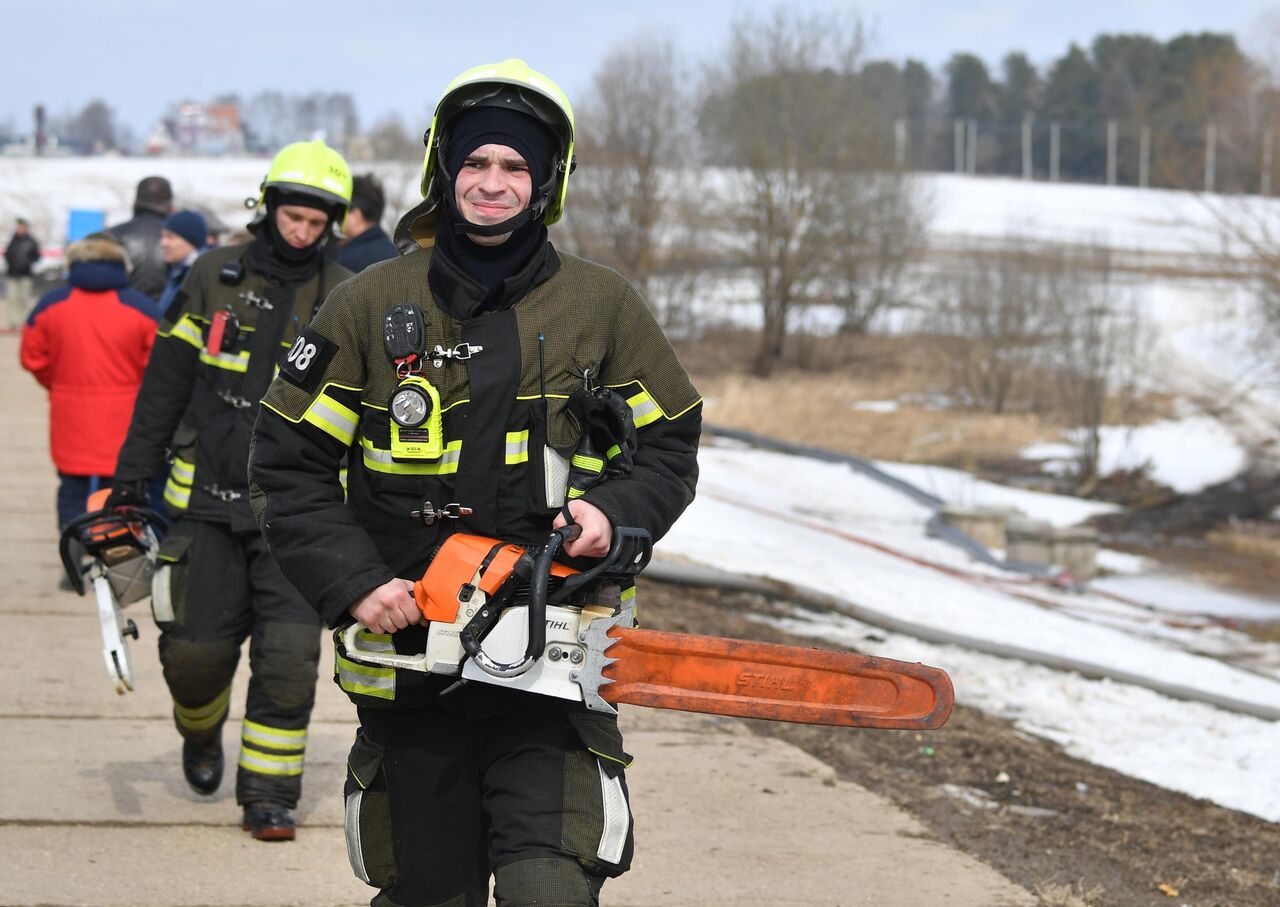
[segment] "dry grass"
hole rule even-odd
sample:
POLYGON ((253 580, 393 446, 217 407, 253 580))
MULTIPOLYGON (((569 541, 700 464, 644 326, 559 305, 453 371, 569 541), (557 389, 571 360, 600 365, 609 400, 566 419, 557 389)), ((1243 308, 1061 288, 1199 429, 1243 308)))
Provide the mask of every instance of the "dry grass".
POLYGON ((927 341, 906 337, 869 337, 801 338, 792 344, 793 352, 773 376, 763 380, 745 371, 756 342, 754 335, 721 334, 681 348, 679 352, 706 401, 704 413, 708 422, 757 432, 782 439, 870 457, 909 462, 925 462, 973 469, 979 464, 1013 457, 1021 447, 1036 441, 1057 439, 1061 425, 1044 417, 1027 414, 994 415, 986 411, 949 406, 944 402, 948 381, 947 368, 927 341), (857 406, 872 401, 897 401, 893 412, 866 411, 857 406))
POLYGON ((1102 896, 1104 891, 1100 886, 1088 887, 1081 881, 1070 885, 1048 883, 1035 886, 1033 892, 1038 899, 1038 907, 1103 907, 1102 896))

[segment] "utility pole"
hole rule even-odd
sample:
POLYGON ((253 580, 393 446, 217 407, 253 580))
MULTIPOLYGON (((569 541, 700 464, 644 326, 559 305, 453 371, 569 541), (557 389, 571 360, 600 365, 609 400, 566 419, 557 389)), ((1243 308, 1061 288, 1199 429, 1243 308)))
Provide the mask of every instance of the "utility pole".
POLYGON ((1150 128, 1144 125, 1141 129, 1140 134, 1139 169, 1139 187, 1144 188, 1149 188, 1150 140, 1150 128))
POLYGON ((1106 174, 1108 186, 1115 186, 1117 181, 1117 124, 1115 120, 1107 120, 1107 155, 1106 174))
POLYGON ((1060 124, 1056 122, 1052 122, 1050 126, 1050 181, 1055 183, 1059 181, 1060 171, 1060 124))
POLYGON ((1206 143, 1204 189, 1210 193, 1215 191, 1214 187, 1216 163, 1216 128, 1215 124, 1209 124, 1206 129, 1206 143))
POLYGON ((1022 175, 1024 180, 1031 180, 1033 176, 1032 135, 1032 119, 1029 114, 1024 116, 1022 127, 1022 175))

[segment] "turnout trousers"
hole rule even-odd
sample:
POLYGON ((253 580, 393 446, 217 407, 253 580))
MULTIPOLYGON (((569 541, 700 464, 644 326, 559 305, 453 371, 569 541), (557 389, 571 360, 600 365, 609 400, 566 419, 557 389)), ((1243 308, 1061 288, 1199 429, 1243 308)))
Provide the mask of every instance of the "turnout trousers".
POLYGON ((174 705, 174 720, 182 737, 205 743, 220 737, 229 709, 232 682, 244 640, 249 639, 250 676, 238 761, 235 797, 240 804, 268 799, 295 808, 300 794, 309 718, 314 703, 321 625, 317 615, 282 575, 257 531, 235 531, 227 525, 184 518, 178 518, 161 544, 152 600, 154 616, 160 629, 159 656, 174 705))
POLYGON ((603 881, 629 869, 633 845, 630 812, 623 769, 627 758, 613 717, 587 714, 581 705, 529 693, 489 688, 480 695, 486 706, 477 714, 466 705, 456 707, 478 683, 445 697, 450 709, 437 705, 393 709, 359 708, 361 726, 349 757, 346 787, 346 837, 355 875, 381 891, 370 903, 380 907, 485 907, 491 874, 498 907, 536 906, 595 907, 603 881))

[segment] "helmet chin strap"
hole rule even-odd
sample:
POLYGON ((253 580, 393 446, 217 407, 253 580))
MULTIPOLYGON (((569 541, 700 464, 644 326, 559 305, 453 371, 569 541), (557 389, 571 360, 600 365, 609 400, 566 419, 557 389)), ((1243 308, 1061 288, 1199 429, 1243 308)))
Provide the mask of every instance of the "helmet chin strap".
POLYGON ((457 216, 453 223, 454 234, 487 237, 505 235, 523 227, 537 218, 541 218, 546 206, 545 201, 536 205, 532 204, 522 211, 511 218, 496 224, 484 225, 474 224, 464 219, 460 212, 455 212, 457 216))

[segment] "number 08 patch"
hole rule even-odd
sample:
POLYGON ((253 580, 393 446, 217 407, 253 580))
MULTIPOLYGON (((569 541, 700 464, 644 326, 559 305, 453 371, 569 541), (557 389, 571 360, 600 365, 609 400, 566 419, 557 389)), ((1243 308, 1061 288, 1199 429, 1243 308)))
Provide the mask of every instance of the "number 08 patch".
POLYGON ((307 391, 313 391, 318 385, 324 374, 328 364, 338 350, 338 346, 324 337, 312 327, 308 325, 297 338, 284 355, 279 364, 280 375, 292 383, 307 391))

